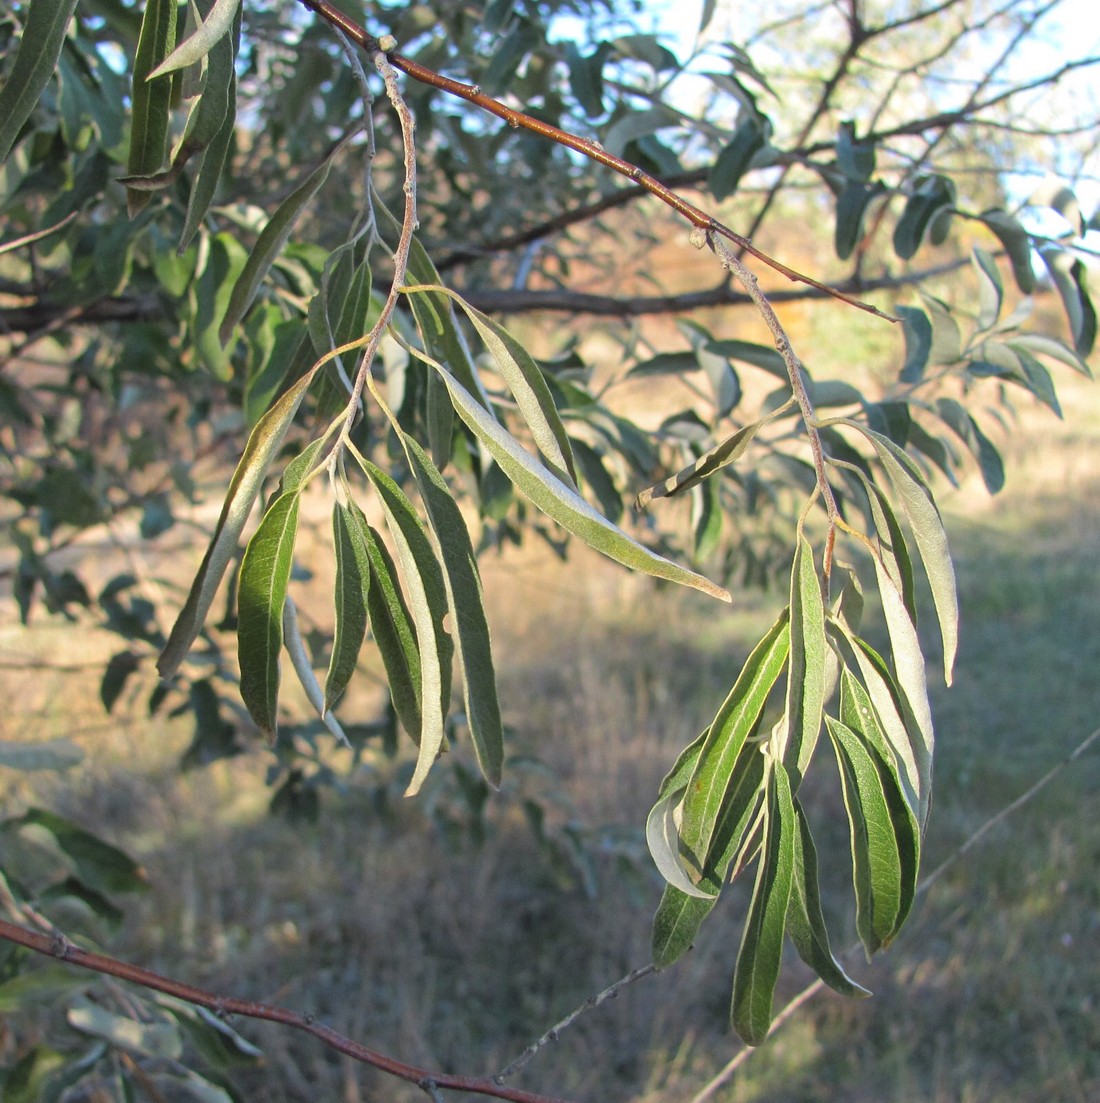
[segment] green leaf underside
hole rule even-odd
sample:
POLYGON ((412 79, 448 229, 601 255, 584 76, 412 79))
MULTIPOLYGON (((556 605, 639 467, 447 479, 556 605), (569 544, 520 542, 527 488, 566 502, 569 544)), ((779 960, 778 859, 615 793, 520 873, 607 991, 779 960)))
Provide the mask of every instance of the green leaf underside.
POLYGON ((771 1024, 774 994, 782 959, 783 941, 793 879, 795 819, 790 784, 782 764, 774 763, 768 779, 765 807, 764 843, 735 970, 731 1008, 731 1023, 747 1045, 758 1045, 764 1042, 771 1024))
POLYGON ((361 544, 369 565, 370 578, 366 596, 366 604, 371 633, 378 648, 385 668, 391 700, 399 721, 414 740, 419 740, 422 724, 420 701, 422 689, 421 664, 414 623, 399 584, 397 568, 379 534, 371 528, 362 512, 354 502, 348 502, 352 538, 361 544))
POLYGON ((852 997, 864 997, 872 994, 850 978, 836 960, 831 947, 822 910, 816 849, 805 813, 796 798, 793 803, 797 823, 794 838, 792 889, 787 918, 787 931, 802 960, 815 971, 824 982, 840 994, 852 997))
POLYGON ((333 646, 324 690, 324 710, 330 709, 345 691, 357 666, 367 627, 367 597, 369 590, 370 564, 364 541, 353 536, 354 522, 347 505, 337 502, 333 511, 333 538, 336 568, 334 595, 335 614, 333 646))
POLYGON ((231 480, 218 522, 185 604, 174 625, 166 645, 158 659, 157 668, 163 678, 168 678, 177 670, 201 630, 225 572, 234 554, 268 466, 279 450, 292 421, 316 373, 316 366, 288 389, 254 428, 231 480))
POLYGON ((396 550, 407 595, 419 651, 421 676, 419 754, 406 794, 411 796, 418 792, 442 748, 445 734, 444 723, 449 701, 453 642, 443 626, 448 610, 443 573, 423 527, 408 498, 388 475, 370 461, 364 461, 364 470, 378 494, 396 550))
POLYGON ((748 658, 734 686, 710 727, 688 784, 684 800, 680 837, 685 858, 692 863, 698 876, 708 867, 721 811, 747 741, 754 732, 767 699, 787 660, 790 643, 789 610, 785 609, 748 658))
POLYGON ((68 25, 76 6, 76 0, 33 0, 26 9, 23 34, 16 49, 15 58, 0 94, 0 162, 5 161, 19 134, 53 75, 63 46, 68 25))
POLYGON ((605 518, 575 491, 562 482, 525 450, 444 367, 429 359, 447 386, 456 409, 462 419, 490 453, 504 472, 534 505, 591 548, 624 565, 650 575, 689 586, 727 602, 732 600, 728 591, 705 578, 647 549, 605 518))
POLYGON ((462 514, 441 474, 418 443, 407 435, 403 438, 440 552, 460 667, 463 675, 463 690, 467 721, 479 763, 487 781, 494 786, 499 786, 503 759, 503 734, 491 648, 489 628, 484 609, 482 587, 475 554, 462 514))
POLYGON ((814 751, 820 731, 825 701, 829 649, 826 642, 824 603, 820 583, 815 569, 812 549, 804 536, 799 536, 792 568, 790 616, 790 652, 786 709, 787 725, 783 759, 793 791, 797 791, 814 751))
POLYGON ((241 676, 240 688, 242 699, 261 732, 273 740, 277 732, 277 709, 280 674, 279 661, 283 638, 283 611, 290 575, 300 502, 299 493, 293 492, 280 496, 269 508, 249 543, 242 560, 238 588, 238 651, 241 676))

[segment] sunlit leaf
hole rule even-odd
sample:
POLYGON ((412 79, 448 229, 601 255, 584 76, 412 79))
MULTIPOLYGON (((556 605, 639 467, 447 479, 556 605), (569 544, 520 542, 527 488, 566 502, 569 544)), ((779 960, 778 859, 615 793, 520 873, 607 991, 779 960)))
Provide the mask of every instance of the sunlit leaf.
POLYGON ((782 959, 783 940, 792 885, 794 860, 794 835, 797 830, 789 781, 781 764, 776 763, 769 774, 765 807, 764 843, 735 970, 730 1022, 748 1045, 759 1045, 765 1040, 771 1025, 774 994, 782 959))
POLYGON ((327 706, 304 639, 300 630, 295 601, 288 595, 284 598, 282 623, 283 631, 283 644, 291 660, 292 667, 308 700, 329 732, 344 746, 351 746, 340 724, 327 706))
MULTIPOLYGON (((511 392, 540 452, 558 478, 570 485, 576 487, 576 473, 568 437, 541 369, 519 341, 493 320, 468 304, 458 295, 441 286, 424 289, 436 295, 446 295, 461 307, 484 343, 511 392)), ((420 293, 420 288, 406 288, 406 293, 413 297, 420 293)))
POLYGON ((32 0, 25 8, 23 31, 4 85, 0 92, 0 163, 5 161, 11 149, 55 71, 70 20, 76 7, 76 0, 32 0))
POLYGON ((215 0, 212 8, 197 30, 168 55, 150 75, 149 79, 155 79, 194 64, 210 53, 217 43, 229 33, 240 5, 240 0, 215 0))
POLYGON ((979 329, 988 330, 994 326, 1000 315, 1003 299, 1003 288, 999 271, 993 257, 987 252, 979 247, 975 247, 972 252, 972 260, 978 279, 978 316, 977 321, 979 329))
POLYGON ((1088 356, 1094 346, 1097 330, 1096 313, 1088 291, 1088 270, 1083 260, 1070 251, 1053 246, 1044 246, 1039 252, 1061 297, 1073 338, 1075 351, 1082 357, 1088 356))
POLYGON ((904 364, 899 375, 901 381, 907 383, 916 383, 922 378, 930 356, 932 345, 932 326, 926 313, 918 308, 906 307, 897 307, 896 312, 901 317, 905 336, 906 355, 904 364))
POLYGON ((442 748, 444 739, 444 722, 449 701, 453 641, 443 625, 448 612, 446 587, 442 570, 421 523, 406 495, 388 475, 370 461, 363 461, 364 470, 378 494, 396 550, 415 628, 421 668, 419 755, 406 795, 414 795, 419 790, 442 748))
POLYGON ((490 785, 499 786, 503 757, 503 732, 498 701, 488 625, 484 608, 482 587, 475 554, 462 514, 438 470, 415 440, 406 435, 405 444, 415 478, 439 549, 462 678, 467 722, 483 774, 490 785))
POLYGON ((792 567, 790 591, 790 646, 783 758, 792 790, 796 791, 805 775, 819 736, 825 702, 828 647, 826 642, 824 605, 821 586, 815 567, 812 549, 804 536, 799 535, 792 567))
POLYGON ((942 520, 931 493, 920 471, 904 451, 887 438, 854 421, 841 422, 857 429, 869 439, 892 484, 906 514, 930 587, 938 618, 944 652, 943 661, 945 681, 950 685, 958 640, 958 602, 953 565, 942 520))
POLYGON ((238 588, 238 649, 241 696, 253 720, 264 735, 273 742, 277 732, 277 709, 280 678, 279 660, 283 641, 283 608, 290 576, 300 503, 299 493, 291 492, 279 496, 267 511, 246 549, 241 564, 238 588))
POLYGON ((575 491, 559 480, 518 443, 453 376, 438 364, 432 362, 446 384, 459 415, 512 481, 537 507, 590 547, 633 569, 695 588, 726 601, 732 600, 727 591, 703 577, 660 556, 641 545, 601 515, 575 491))
POLYGON ((127 1015, 116 1014, 85 999, 78 999, 65 1011, 68 1024, 82 1033, 101 1038, 127 1053, 169 1061, 178 1061, 182 1055, 183 1045, 178 1025, 172 1021, 141 1022, 127 1015))

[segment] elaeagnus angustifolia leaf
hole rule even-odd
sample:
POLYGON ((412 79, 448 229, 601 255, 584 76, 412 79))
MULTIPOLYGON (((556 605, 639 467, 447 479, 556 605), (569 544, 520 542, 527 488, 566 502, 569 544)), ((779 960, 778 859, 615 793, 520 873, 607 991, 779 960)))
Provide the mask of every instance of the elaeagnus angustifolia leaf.
POLYGON ((290 576, 300 501, 298 491, 280 495, 266 512, 242 559, 238 588, 238 652, 241 677, 240 688, 242 698, 257 726, 269 740, 274 740, 277 730, 277 706, 280 677, 279 660, 283 639, 283 608, 290 576))
POLYGON ((838 423, 857 429, 869 439, 889 478, 906 514, 929 584, 937 614, 944 651, 943 660, 945 680, 950 686, 958 639, 958 603, 954 571, 943 523, 932 495, 920 471, 904 451, 886 437, 855 421, 844 419, 838 423))
POLYGON ((503 735, 488 625, 484 609, 482 587, 475 553, 461 512, 441 474, 418 443, 406 434, 405 445, 439 550, 463 683, 466 717, 479 763, 487 781, 495 787, 499 785, 503 758, 503 735))
MULTIPOLYGON (((172 88, 172 76, 164 76, 149 80, 149 75, 174 47, 177 24, 177 5, 175 0, 148 0, 144 12, 133 69, 131 117, 131 136, 127 165, 128 175, 132 177, 150 176, 162 169, 167 158, 172 88)), ((134 217, 149 202, 150 192, 131 188, 126 191, 129 216, 134 217)))
POLYGON ((782 755, 792 789, 796 792, 805 774, 816 745, 821 726, 826 693, 828 648, 826 641, 824 604, 820 582, 815 567, 812 549, 804 536, 799 535, 791 574, 790 643, 785 728, 782 755))
POLYGON ((763 846, 748 914, 746 918, 734 976, 731 1016, 732 1024, 746 1044, 758 1045, 764 1041, 771 1025, 774 994, 782 959, 782 950, 792 883, 794 855, 794 835, 797 829, 789 780, 781 763, 773 762, 767 780, 763 846))
POLYGON ((702 874, 708 866, 721 811, 730 787, 738 761, 746 742, 754 732, 767 699, 786 663, 790 644, 789 610, 785 609, 747 659, 730 693, 709 729, 685 793, 680 836, 686 859, 691 862, 698 874, 702 874))
POLYGON ((831 948, 821 904, 816 849, 805 813, 796 798, 794 804, 797 828, 794 834, 794 845, 792 887, 787 919, 787 930, 802 960, 813 969, 826 984, 841 994, 853 997, 870 996, 870 992, 849 978, 837 961, 831 948))
POLYGON ((507 476, 538 508, 591 548, 627 566, 653 576, 690 586, 725 601, 732 600, 728 592, 705 578, 647 549, 605 518, 573 489, 565 484, 521 446, 449 372, 435 361, 429 360, 446 384, 458 414, 478 439, 482 442, 507 476))
POLYGON ((540 452, 556 476, 572 487, 576 488, 576 471, 568 437, 541 369, 519 341, 497 323, 465 302, 460 296, 441 285, 426 287, 409 287, 404 289, 413 301, 422 293, 446 296, 461 307, 493 358, 498 370, 508 386, 540 452))
POLYGON ((418 742, 422 725, 420 702, 422 684, 420 654, 418 650, 415 625, 400 587, 397 568, 379 534, 374 531, 357 505, 349 500, 347 504, 349 530, 352 540, 360 544, 369 566, 370 581, 366 593, 366 606, 371 633, 378 648, 385 668, 390 696, 397 717, 411 737, 418 742))
POLYGON ((421 673, 419 755, 406 795, 413 795, 418 791, 442 748, 444 737, 444 722, 449 702, 453 643, 444 626, 448 611, 446 587, 442 570, 420 520, 407 497, 390 477, 370 461, 363 461, 362 466, 378 494, 397 553, 417 639, 421 673))
POLYGON ((240 5, 240 0, 215 0, 213 6, 196 31, 183 42, 157 66, 151 75, 153 79, 194 64, 210 53, 220 40, 229 33, 240 5))
POLYGON ((176 671, 201 630, 225 571, 233 556, 269 464, 280 448, 296 412, 316 373, 315 367, 289 388, 254 428, 233 476, 211 541, 185 604, 158 659, 157 668, 163 678, 168 678, 176 671))
POLYGON ((16 49, 15 58, 0 94, 0 162, 5 161, 19 134, 55 71, 70 20, 76 7, 76 0, 34 0, 26 6, 22 36, 16 49))
POLYGON ((367 628, 367 601, 370 579, 370 565, 364 541, 354 533, 355 522, 348 505, 337 500, 333 510, 333 538, 336 568, 334 591, 335 616, 333 645, 325 683, 324 704, 326 709, 331 708, 344 692, 356 668, 367 628))

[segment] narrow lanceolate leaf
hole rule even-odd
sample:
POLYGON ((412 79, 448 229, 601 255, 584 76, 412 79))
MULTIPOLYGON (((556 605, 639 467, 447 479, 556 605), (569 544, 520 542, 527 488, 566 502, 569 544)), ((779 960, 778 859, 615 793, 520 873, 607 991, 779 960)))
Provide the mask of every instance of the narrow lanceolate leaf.
MULTIPOLYGON (((149 75, 171 51, 175 43, 177 0, 149 0, 145 8, 133 69, 131 125, 131 138, 127 165, 128 175, 133 177, 150 176, 164 167, 168 148, 172 79, 166 76, 150 80, 149 75)), ((127 199, 130 216, 134 217, 149 201, 149 192, 128 188, 127 199)))
POLYGON ((7 79, 0 93, 0 163, 5 160, 56 68, 69 22, 76 6, 76 0, 33 0, 25 10, 24 29, 7 79))
POLYGON ((895 822, 896 803, 908 808, 899 792, 892 799, 887 790, 893 788, 889 772, 878 755, 845 724, 828 716, 826 722, 836 753, 849 822, 857 909, 856 916, 857 932, 868 956, 889 945, 903 922, 911 896, 901 855, 907 845, 905 837, 911 832, 904 819, 895 822))
POLYGON ((881 655, 865 641, 855 636, 834 620, 829 625, 839 633, 833 640, 844 654, 847 668, 858 673, 873 705, 876 718, 902 774, 911 806, 916 810, 923 830, 931 790, 927 786, 922 790, 920 769, 914 747, 921 739, 911 708, 881 655))
POLYGON ((367 597, 369 593, 370 565, 364 541, 353 536, 355 524, 349 506, 337 501, 333 511, 333 534, 336 568, 334 596, 335 614, 334 638, 324 693, 324 710, 330 709, 343 694, 356 668, 367 627, 367 597))
POLYGON ((729 791, 735 768, 746 742, 755 730, 766 701, 787 660, 790 642, 789 610, 785 610, 748 657, 734 686, 708 731, 685 795, 680 835, 683 850, 700 875, 708 868, 723 805, 729 791))
POLYGON ((268 738, 273 740, 277 730, 277 704, 279 684, 279 656, 283 641, 283 608, 290 576, 300 501, 298 493, 280 495, 266 512, 242 559, 238 590, 238 651, 241 676, 240 686, 241 696, 255 723, 268 738))
POLYGON ((591 548, 624 565, 650 575, 693 587, 725 601, 732 601, 729 592, 705 578, 647 549, 605 518, 574 490, 559 479, 520 445, 450 373, 433 361, 433 365, 443 378, 459 416, 484 445, 503 471, 534 505, 591 548))
POLYGON ((759 430, 789 409, 792 403, 788 402, 764 418, 742 428, 709 450, 692 464, 662 482, 643 490, 637 497, 636 504, 639 509, 644 509, 652 499, 680 493, 699 483, 716 471, 740 458, 759 430))
MULTIPOLYGON (((202 91, 189 115, 185 131, 174 159, 174 164, 181 164, 208 147, 220 132, 231 109, 231 97, 235 97, 235 62, 237 54, 240 29, 240 13, 239 0, 230 0, 236 12, 231 13, 227 33, 222 34, 209 53, 202 91)), ((224 4, 224 0, 215 0, 214 11, 224 4)), ((209 8, 210 0, 204 0, 203 7, 209 8)), ((168 71, 163 64, 160 70, 168 71)))
MULTIPOLYGON (((756 847, 756 828, 762 801, 765 758, 756 746, 750 745, 744 750, 716 832, 715 849, 718 853, 712 865, 690 892, 667 883, 653 922, 652 949, 654 963, 660 967, 671 964, 690 948, 700 926, 711 910, 731 868, 739 869, 747 857, 747 852, 756 847)), ((701 741, 697 740, 693 747, 701 748, 701 741)))
POLYGON ((466 717, 480 766, 487 781, 495 787, 499 785, 503 758, 503 734, 487 619, 485 614, 481 581, 474 550, 461 512, 441 474, 417 442, 407 435, 404 439, 408 457, 438 545, 463 683, 466 717))
POLYGON ((853 997, 870 996, 870 992, 849 978, 833 954, 822 910, 816 849, 804 811, 796 798, 794 808, 797 823, 794 838, 792 890, 787 918, 787 930, 802 960, 813 969, 826 984, 841 994, 853 997))
POLYGON ((330 154, 277 209, 260 234, 233 288, 224 318, 219 326, 219 339, 225 346, 232 331, 240 321, 251 304, 264 278, 283 249, 301 213, 327 179, 332 163, 330 154))
POLYGON ((1017 285, 1023 294, 1031 294, 1035 289, 1037 283, 1032 260, 1032 244, 1030 236, 1018 220, 1003 210, 993 209, 984 212, 980 218, 1000 240, 1010 259, 1017 285))
POLYGON ((250 436, 242 457, 234 473, 211 541, 185 604, 158 659, 158 672, 167 679, 176 671, 201 630, 225 571, 232 558, 268 466, 280 448, 295 414, 315 375, 314 368, 292 386, 257 424, 250 436))
POLYGON ((916 630, 910 615, 897 588, 886 572, 877 556, 874 561, 884 614, 890 638, 895 679, 908 707, 907 724, 916 772, 915 784, 921 825, 925 824, 930 806, 934 741, 932 718, 927 693, 927 681, 923 656, 916 630))
POLYGON ((240 5, 240 0, 216 0, 209 14, 196 31, 175 49, 150 75, 149 79, 155 79, 194 64, 210 53, 217 43, 228 34, 240 5))
POLYGON ((958 641, 958 603, 954 571, 942 518, 920 471, 904 451, 886 437, 855 421, 846 419, 841 422, 858 430, 870 440, 905 510, 929 584, 937 614, 943 647, 944 680, 950 685, 958 641))
POLYGON ((913 807, 908 798, 907 786, 896 759, 878 723, 873 705, 864 687, 849 670, 845 670, 841 679, 840 720, 862 740, 875 762, 893 823, 901 873, 900 880, 901 896, 895 930, 899 929, 909 913, 915 899, 921 852, 921 830, 913 807))
POLYGON ((360 544, 369 564, 370 580, 366 595, 366 607, 372 635, 378 648, 385 668, 391 700, 398 718, 406 730, 415 740, 419 740, 422 724, 420 704, 422 680, 420 655, 417 645, 415 625, 399 585, 397 568, 380 536, 371 528, 362 512, 354 502, 348 502, 348 518, 352 539, 360 544))
POLYGON ((748 1045, 759 1045, 764 1041, 771 1025, 774 994, 782 959, 782 949, 793 876, 794 834, 797 829, 789 781, 781 763, 775 763, 768 781, 765 811, 764 844, 735 970, 731 1011, 731 1024, 748 1045))
POLYGON ((346 746, 350 744, 341 726, 327 706, 308 651, 300 630, 295 603, 288 594, 284 599, 283 610, 283 642, 292 663, 292 667, 309 702, 317 712, 322 722, 338 741, 346 746))
POLYGON ((792 789, 796 792, 805 774, 816 745, 821 726, 826 692, 829 649, 826 642, 824 602, 811 548, 804 536, 800 534, 792 568, 790 616, 790 652, 786 709, 786 733, 782 755, 792 789))
POLYGON ((541 370, 536 362, 517 340, 500 325, 473 307, 451 290, 439 285, 425 288, 417 287, 404 289, 414 300, 421 292, 447 296, 462 308, 493 358, 498 370, 508 386, 540 452, 557 477, 576 488, 576 472, 569 439, 541 370))
POLYGON ((215 196, 235 133, 237 76, 233 73, 227 93, 226 111, 221 125, 200 155, 189 198, 187 212, 177 251, 182 254, 187 248, 201 224, 215 196))
POLYGON ((444 737, 444 722, 450 694, 451 665, 454 645, 444 626, 448 610, 444 576, 424 529, 409 500, 389 476, 370 461, 364 461, 364 470, 378 493, 397 552, 415 629, 421 666, 421 723, 418 758, 406 795, 417 793, 442 748, 444 737))

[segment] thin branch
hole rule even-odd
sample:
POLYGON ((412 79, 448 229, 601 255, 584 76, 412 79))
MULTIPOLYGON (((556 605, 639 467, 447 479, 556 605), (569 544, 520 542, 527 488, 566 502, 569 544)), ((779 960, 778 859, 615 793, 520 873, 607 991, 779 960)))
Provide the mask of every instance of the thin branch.
POLYGON ((158 974, 121 960, 80 948, 59 933, 45 934, 0 919, 0 938, 69 964, 121 979, 207 1009, 222 1017, 233 1015, 277 1023, 309 1034, 336 1051, 397 1078, 426 1088, 430 1086, 442 1091, 456 1091, 508 1100, 514 1103, 564 1103, 554 1098, 500 1085, 494 1079, 438 1073, 410 1065, 368 1048, 305 1015, 283 1007, 219 995, 158 974))
POLYGON ((576 1019, 610 999, 617 998, 621 990, 640 979, 659 971, 655 964, 649 964, 631 972, 597 994, 591 996, 582 1004, 548 1030, 493 1078, 497 1083, 502 1083, 519 1071, 534 1058, 541 1049, 558 1040, 561 1032, 573 1024, 576 1019))
MULTIPOLYGON (((706 232, 721 235, 793 282, 804 283, 867 312, 891 321, 898 320, 880 310, 793 269, 753 246, 749 239, 737 233, 691 203, 636 165, 609 153, 597 142, 577 136, 512 108, 482 93, 479 86, 466 84, 443 75, 395 52, 385 51, 390 64, 411 78, 460 98, 502 119, 515 129, 524 129, 577 152, 630 179, 683 216, 695 227, 706 232)), ((300 0, 304 5, 372 53, 379 50, 379 40, 337 9, 327 0, 300 0)))
MULTIPOLYGON (((940 877, 981 841, 997 826, 1029 802, 1061 773, 1086 752, 1100 737, 1099 727, 1077 745, 1065 758, 1054 766, 1020 796, 989 818, 937 867, 922 879, 916 889, 916 896, 924 895, 940 877)), ((689 1103, 705 1103, 756 1050, 746 1046, 737 1052, 709 1082, 692 1097, 689 1103)), ((825 987, 822 979, 816 979, 791 999, 773 1019, 771 1028, 773 1033, 810 999, 825 987)), ((859 947, 857 943, 847 949, 848 955, 859 947)))

